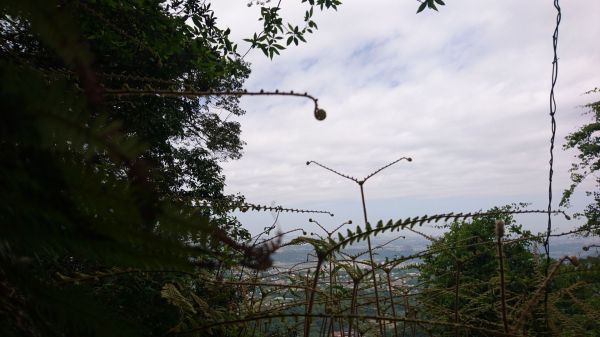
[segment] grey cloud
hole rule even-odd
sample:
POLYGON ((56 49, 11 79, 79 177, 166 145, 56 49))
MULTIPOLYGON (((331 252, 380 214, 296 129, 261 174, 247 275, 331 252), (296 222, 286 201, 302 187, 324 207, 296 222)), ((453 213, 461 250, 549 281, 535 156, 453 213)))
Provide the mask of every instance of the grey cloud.
MULTIPOLYGON (((504 200, 509 196, 523 195, 544 197, 547 192, 548 148, 550 125, 548 114, 548 96, 552 55, 551 42, 555 13, 550 3, 537 1, 453 1, 438 13, 414 15, 415 3, 408 1, 379 1, 368 6, 364 2, 344 1, 337 13, 319 13, 317 19, 320 29, 303 45, 285 50, 282 56, 270 62, 259 51, 248 54, 253 70, 247 89, 282 89, 316 94, 329 116, 323 123, 313 119, 311 103, 300 99, 243 98, 243 104, 248 113, 240 118, 243 139, 247 142, 243 159, 224 164, 229 193, 242 192, 252 201, 267 203, 273 200, 285 205, 325 203, 329 200, 353 199, 357 190, 351 183, 315 167, 306 167, 305 160, 316 160, 359 177, 400 156, 411 155, 416 161, 391 167, 369 182, 368 192, 374 198, 467 198, 482 195, 504 200)), ((568 182, 568 169, 573 153, 561 151, 564 136, 586 121, 579 106, 593 99, 581 94, 598 85, 600 47, 596 41, 600 31, 596 18, 600 2, 563 2, 563 21, 559 39, 558 123, 556 155, 555 200, 568 182)), ((237 2, 215 2, 221 24, 232 27, 234 37, 239 43, 253 29, 260 30, 256 12, 237 2)), ((284 14, 302 19, 298 5, 284 3, 284 14)))

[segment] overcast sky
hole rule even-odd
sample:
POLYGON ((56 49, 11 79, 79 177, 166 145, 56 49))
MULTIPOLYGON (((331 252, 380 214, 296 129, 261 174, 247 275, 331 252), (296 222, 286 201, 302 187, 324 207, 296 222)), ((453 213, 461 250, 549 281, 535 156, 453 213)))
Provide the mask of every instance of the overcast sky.
MULTIPOLYGON (((250 202, 333 211, 336 217, 314 216, 329 226, 351 219, 361 223, 359 186, 315 166, 305 166, 306 160, 314 160, 353 176, 362 178, 379 167, 402 156, 413 157, 413 163, 402 162, 383 171, 365 185, 370 221, 452 211, 471 211, 512 202, 533 202, 532 208, 545 209, 547 199, 550 126, 548 101, 552 55, 552 37, 556 14, 551 1, 495 0, 486 1, 448 0, 439 12, 429 11, 416 15, 417 2, 408 0, 370 1, 346 0, 338 10, 314 14, 319 30, 307 38, 308 43, 284 51, 271 61, 258 50, 251 51, 245 59, 251 63, 252 74, 246 84, 248 90, 290 90, 313 93, 327 112, 327 119, 321 123, 313 118, 311 101, 295 98, 248 97, 241 101, 248 114, 238 118, 242 126, 242 138, 247 142, 242 159, 224 164, 228 193, 242 193, 250 202)), ((600 22, 600 1, 562 1, 563 14, 559 42, 559 77, 555 96, 558 104, 554 194, 556 202, 568 183, 568 169, 575 153, 562 151, 565 136, 587 121, 581 105, 599 97, 582 94, 600 85, 600 22)), ((215 1, 213 5, 221 27, 230 27, 242 53, 249 47, 242 39, 260 30, 258 7, 246 7, 247 1, 215 1)), ((302 24, 303 10, 299 1, 282 1, 284 19, 302 24)), ((245 225, 254 232, 272 223, 272 214, 262 214, 241 217, 245 225)), ((308 216, 290 215, 279 218, 282 230, 298 227, 314 230, 307 222, 308 216)), ((545 229, 544 216, 524 220, 532 230, 545 229)), ((588 181, 577 196, 576 208, 584 206, 583 190, 593 188, 588 181)), ((569 228, 564 220, 556 218, 556 227, 569 228)))

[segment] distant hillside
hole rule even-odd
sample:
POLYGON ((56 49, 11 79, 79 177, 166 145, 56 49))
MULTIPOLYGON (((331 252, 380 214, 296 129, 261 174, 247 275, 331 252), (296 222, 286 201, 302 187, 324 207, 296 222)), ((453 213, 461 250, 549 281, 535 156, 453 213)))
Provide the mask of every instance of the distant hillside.
MULTIPOLYGON (((384 247, 377 250, 374 256, 376 261, 383 261, 386 257, 391 259, 397 257, 411 255, 424 250, 428 246, 429 241, 423 238, 414 236, 392 242, 384 247)), ((551 240, 551 257, 556 258, 566 255, 576 255, 583 256, 596 255, 600 252, 596 247, 588 251, 584 251, 581 247, 595 243, 599 244, 598 240, 593 238, 575 237, 562 237, 551 240)), ((300 246, 287 246, 277 251, 273 256, 276 265, 283 266, 288 266, 304 262, 315 261, 312 249, 309 245, 302 245, 300 246)), ((342 252, 352 255, 356 255, 367 251, 367 242, 361 242, 347 248, 342 252)), ((384 237, 375 237, 372 241, 373 247, 384 244, 390 240, 390 238, 384 237)), ((365 254, 361 258, 365 260, 369 257, 365 254)), ((417 259, 411 262, 419 262, 417 259)))

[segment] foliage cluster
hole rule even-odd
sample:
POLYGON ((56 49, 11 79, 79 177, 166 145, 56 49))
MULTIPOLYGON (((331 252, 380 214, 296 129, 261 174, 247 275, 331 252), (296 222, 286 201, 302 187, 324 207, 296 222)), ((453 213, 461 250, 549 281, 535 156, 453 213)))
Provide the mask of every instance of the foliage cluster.
POLYGON ((201 200, 239 201, 239 197, 223 195, 224 180, 218 161, 239 158, 243 144, 238 123, 221 117, 221 112, 242 115, 238 97, 149 97, 109 95, 111 88, 192 88, 239 91, 249 73, 248 65, 239 58, 226 30, 219 29, 209 4, 199 1, 2 1, 0 23, 1 30, 0 91, 3 116, 0 145, 1 227, 0 273, 3 286, 2 325, 7 331, 32 335, 155 335, 166 331, 178 322, 178 312, 159 297, 164 283, 174 277, 214 306, 224 301, 217 296, 204 296, 203 288, 166 273, 133 274, 118 280, 107 276, 104 284, 75 286, 64 275, 85 275, 131 268, 182 271, 189 272, 239 263, 254 267, 268 265, 268 251, 243 245, 250 235, 224 208, 198 208, 201 200))
MULTIPOLYGON (((591 116, 591 121, 581 127, 576 131, 568 135, 566 139, 565 149, 576 149, 578 153, 576 156, 577 161, 573 163, 570 170, 572 183, 564 193, 561 201, 561 205, 568 206, 575 190, 582 182, 588 178, 593 181, 594 190, 590 191, 586 191, 587 196, 591 198, 591 203, 587 205, 582 214, 577 215, 584 217, 586 224, 583 226, 595 234, 600 234, 597 229, 600 223, 600 174, 597 173, 600 169, 600 101, 595 101, 584 106, 588 109, 587 113, 591 116)), ((586 93, 591 94, 600 92, 597 88, 586 93)))

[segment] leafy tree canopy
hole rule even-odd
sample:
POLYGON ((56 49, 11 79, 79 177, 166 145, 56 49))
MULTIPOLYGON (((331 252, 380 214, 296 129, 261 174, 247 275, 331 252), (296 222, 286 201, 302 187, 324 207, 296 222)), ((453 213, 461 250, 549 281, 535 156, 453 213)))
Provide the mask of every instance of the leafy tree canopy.
MULTIPOLYGON (((434 253, 426 256, 418 267, 421 273, 420 279, 424 283, 425 289, 418 298, 425 310, 426 317, 454 322, 457 311, 461 323, 484 327, 490 322, 500 322, 499 304, 497 301, 500 282, 498 267, 496 224, 497 220, 503 221, 504 233, 503 240, 509 240, 515 237, 530 236, 529 232, 523 230, 521 225, 517 224, 510 213, 502 215, 477 217, 470 221, 457 221, 439 228, 447 230, 442 237, 433 241, 427 249, 434 253)), ((517 241, 504 244, 504 254, 506 289, 510 294, 522 294, 530 290, 535 273, 534 264, 535 255, 531 252, 528 241, 517 241)), ((513 205, 499 208, 492 208, 487 212, 509 212, 520 208, 513 205)), ((454 336, 455 332, 439 330, 439 336, 454 336)), ((518 297, 511 295, 513 302, 508 305, 518 304, 518 297)))
MULTIPOLYGON (((240 198, 223 195, 224 179, 218 162, 241 157, 240 125, 224 116, 244 114, 237 96, 196 98, 179 95, 135 95, 135 87, 151 92, 162 89, 175 92, 183 88, 222 91, 240 91, 250 69, 237 53, 235 45, 228 39, 229 29, 220 29, 210 5, 202 1, 51 1, 3 1, 0 6, 0 108, 5 118, 0 128, 0 223, 0 276, 3 296, 0 305, 2 335, 87 335, 126 336, 163 334, 178 322, 178 316, 158 295, 163 283, 181 271, 196 271, 220 265, 241 263, 256 268, 268 265, 269 249, 244 246, 249 233, 227 214, 227 207, 198 208, 200 200, 232 200, 240 198), (69 275, 125 274, 139 270, 173 270, 175 274, 141 274, 127 278, 102 277, 113 286, 106 288, 87 285, 76 286, 69 275), (110 93, 116 88, 127 95, 110 93)), ((200 295, 204 288, 197 285, 192 288, 200 295)), ((182 283, 188 290, 193 284, 188 280, 182 283)))
MULTIPOLYGON (((600 168, 600 101, 595 101, 584 106, 588 109, 588 113, 591 117, 591 121, 566 137, 566 143, 563 149, 576 149, 579 153, 575 156, 576 160, 572 165, 570 170, 572 183, 567 190, 564 191, 561 203, 562 206, 569 206, 573 194, 576 188, 586 179, 592 179, 596 189, 591 191, 586 191, 587 196, 591 197, 592 201, 584 210, 580 216, 584 216, 586 221, 584 228, 593 233, 600 234, 600 192, 600 176, 599 172, 600 168)), ((588 94, 600 92, 597 88, 588 92, 588 94)))

